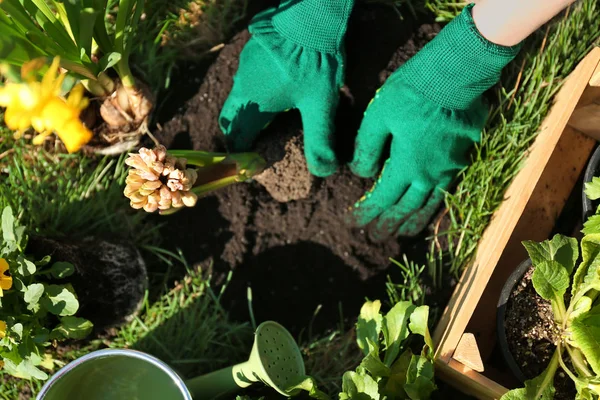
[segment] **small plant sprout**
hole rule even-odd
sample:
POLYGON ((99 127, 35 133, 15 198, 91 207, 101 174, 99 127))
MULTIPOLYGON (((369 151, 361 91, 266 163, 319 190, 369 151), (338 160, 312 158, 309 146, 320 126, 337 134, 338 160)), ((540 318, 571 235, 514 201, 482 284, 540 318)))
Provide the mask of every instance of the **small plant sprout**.
POLYGON ((523 242, 528 252, 535 270, 532 276, 532 283, 537 294, 551 303, 555 323, 557 328, 561 333, 555 352, 546 369, 540 376, 525 382, 525 388, 512 390, 503 396, 501 400, 542 399, 554 399, 555 389, 553 383, 556 372, 560 366, 573 381, 577 390, 577 399, 597 399, 599 394, 600 374, 600 348, 597 341, 600 336, 600 304, 598 297, 600 286, 600 232, 588 233, 581 241, 581 262, 577 265, 579 257, 579 247, 576 239, 558 235, 541 243, 523 242), (566 294, 569 300, 568 305, 565 301, 566 294))
POLYGON ((266 163, 258 154, 252 153, 228 154, 181 150, 167 151, 164 146, 160 145, 153 150, 141 148, 138 153, 130 154, 125 163, 131 167, 128 175, 124 192, 125 196, 130 199, 131 208, 143 209, 147 212, 154 212, 158 210, 164 214, 183 207, 192 207, 196 205, 198 197, 223 187, 250 179, 265 168, 266 163))

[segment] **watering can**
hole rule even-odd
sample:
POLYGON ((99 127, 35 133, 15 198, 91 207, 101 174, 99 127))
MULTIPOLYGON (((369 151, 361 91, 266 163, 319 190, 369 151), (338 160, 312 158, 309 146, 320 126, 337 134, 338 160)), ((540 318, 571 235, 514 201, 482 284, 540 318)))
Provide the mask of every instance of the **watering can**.
POLYGON ((36 400, 121 400, 207 400, 219 398, 260 381, 271 387, 284 396, 290 396, 296 393, 287 389, 298 382, 305 376, 305 369, 301 353, 296 342, 287 330, 276 322, 268 321, 259 325, 255 333, 254 344, 248 361, 185 381, 165 363, 152 356, 135 350, 109 349, 92 352, 72 362, 64 367, 48 380, 38 395, 36 400))

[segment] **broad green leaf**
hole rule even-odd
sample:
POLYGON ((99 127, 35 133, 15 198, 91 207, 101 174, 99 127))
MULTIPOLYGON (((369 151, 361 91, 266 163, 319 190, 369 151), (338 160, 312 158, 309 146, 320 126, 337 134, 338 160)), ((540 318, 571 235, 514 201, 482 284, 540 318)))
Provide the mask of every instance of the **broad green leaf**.
POLYGON ((304 376, 299 378, 297 382, 293 384, 284 391, 291 395, 289 396, 297 394, 296 392, 302 390, 308 392, 309 396, 316 399, 323 400, 329 400, 330 398, 327 394, 318 389, 316 382, 312 377, 308 376, 304 376))
POLYGON ((587 197, 591 200, 595 200, 600 199, 600 177, 593 177, 592 181, 587 183, 585 183, 585 193, 587 197))
POLYGON ((379 337, 382 327, 383 316, 380 314, 381 302, 378 300, 372 302, 368 301, 362 306, 358 320, 356 325, 357 343, 360 349, 367 355, 373 350, 372 345, 379 346, 379 337))
POLYGON ((427 354, 432 355, 434 348, 434 344, 429 332, 428 325, 429 307, 424 305, 416 308, 410 317, 409 330, 414 334, 418 334, 424 337, 425 343, 428 348, 427 354))
POLYGON ((55 285, 48 285, 46 288, 45 293, 41 301, 42 306, 47 309, 51 313, 60 316, 69 316, 75 314, 75 313, 79 307, 78 301, 73 293, 63 286, 55 285))
POLYGON ((591 309, 588 313, 583 314, 573 320, 569 329, 571 334, 569 343, 575 347, 579 348, 586 358, 587 361, 596 374, 600 375, 600 304, 591 309))
POLYGON ((35 262, 35 264, 39 267, 45 266, 46 265, 50 263, 51 259, 51 257, 49 256, 45 256, 40 260, 35 262))
POLYGON ((383 331, 385 343, 385 349, 384 364, 388 367, 392 367, 391 366, 398 355, 402 346, 402 344, 408 337, 410 333, 408 329, 408 324, 409 318, 416 307, 410 302, 406 301, 402 301, 393 306, 391 310, 388 312, 383 320, 383 331))
POLYGON ((93 324, 89 321, 85 319, 71 316, 67 316, 60 319, 60 324, 52 331, 59 333, 65 338, 70 339, 83 339, 88 336, 91 332, 93 328, 93 324))
POLYGON ((558 353, 555 353, 549 365, 543 373, 537 377, 525 382, 525 386, 526 387, 512 390, 503 395, 500 400, 550 400, 554 399, 555 389, 553 384, 554 378, 558 365, 558 353))
POLYGON ((75 271, 73 264, 66 262, 55 262, 50 269, 50 272, 53 277, 59 279, 65 278, 71 276, 75 271))
POLYGON ((35 283, 27 286, 26 290, 24 294, 24 301, 28 304, 27 308, 35 312, 39 311, 39 307, 38 303, 40 299, 44 292, 44 285, 39 283, 35 283))
POLYGON ((19 323, 16 323, 9 329, 18 336, 20 340, 22 340, 23 334, 23 324, 19 323))
POLYGON ((596 234, 600 233, 600 215, 594 215, 588 218, 588 219, 584 224, 582 231, 585 235, 596 234))
POLYGON ((339 396, 339 400, 380 400, 379 388, 377 382, 367 374, 359 374, 352 371, 348 371, 343 375, 342 386, 342 392, 339 396))
POLYGON ((14 223, 15 221, 11 207, 7 207, 3 209, 2 218, 2 230, 4 241, 17 241, 14 233, 14 223))
POLYGON ((412 359, 413 354, 411 350, 408 349, 398 357, 391 368, 391 373, 386 383, 385 389, 387 396, 394 398, 404 398, 405 396, 404 386, 406 382, 408 370, 412 359))
POLYGON ((575 297, 579 290, 586 286, 590 286, 597 290, 600 290, 600 277, 599 273, 600 261, 600 233, 587 235, 581 240, 581 245, 582 261, 574 274, 572 286, 572 297, 575 297))
POLYGON ((523 244, 527 251, 532 261, 532 264, 537 267, 537 265, 545 261, 556 261, 564 266, 570 276, 572 272, 579 255, 578 244, 576 238, 571 238, 561 235, 555 235, 551 240, 547 240, 540 243, 529 241, 524 241, 523 244))
POLYGON ((434 381, 434 367, 432 362, 428 358, 418 355, 413 355, 407 372, 407 380, 404 386, 404 390, 410 399, 415 400, 425 400, 430 398, 431 394, 436 388, 434 381))
POLYGON ((592 304, 592 300, 591 298, 587 296, 583 296, 577 303, 573 309, 573 310, 569 316, 569 320, 572 320, 587 312, 591 310, 592 304))
POLYGON ((24 276, 28 276, 32 275, 36 272, 37 268, 35 264, 31 261, 26 258, 22 255, 17 256, 17 271, 20 275, 24 276))
POLYGON ((19 364, 15 364, 11 359, 4 358, 4 370, 8 373, 18 378, 25 379, 35 379, 44 380, 48 379, 48 375, 36 367, 32 361, 28 359, 23 360, 19 364))
POLYGON ((536 265, 532 278, 533 285, 537 293, 543 298, 547 300, 553 300, 562 299, 569 286, 569 274, 563 265, 556 261, 551 260, 541 262, 536 265))
POLYGON ((391 372, 389 367, 388 367, 381 361, 378 349, 375 349, 368 354, 361 362, 360 366, 370 373, 375 379, 382 377, 388 377, 391 372))
POLYGON ((101 71, 106 71, 107 69, 112 67, 118 63, 121 59, 121 54, 116 52, 111 52, 109 53, 104 55, 99 61, 100 72, 101 71))

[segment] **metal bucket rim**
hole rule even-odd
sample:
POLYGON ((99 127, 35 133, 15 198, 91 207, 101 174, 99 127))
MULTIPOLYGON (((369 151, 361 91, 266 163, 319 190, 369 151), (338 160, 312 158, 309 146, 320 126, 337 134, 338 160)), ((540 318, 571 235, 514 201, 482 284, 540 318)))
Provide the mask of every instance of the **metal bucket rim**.
POLYGON ((128 349, 103 349, 92 352, 81 357, 64 366, 46 382, 36 397, 36 400, 42 400, 48 393, 52 387, 60 378, 68 373, 78 366, 88 361, 110 355, 119 355, 143 360, 149 362, 163 371, 175 382, 177 387, 183 395, 185 400, 193 400, 190 393, 181 377, 169 366, 164 362, 155 357, 140 351, 128 349))

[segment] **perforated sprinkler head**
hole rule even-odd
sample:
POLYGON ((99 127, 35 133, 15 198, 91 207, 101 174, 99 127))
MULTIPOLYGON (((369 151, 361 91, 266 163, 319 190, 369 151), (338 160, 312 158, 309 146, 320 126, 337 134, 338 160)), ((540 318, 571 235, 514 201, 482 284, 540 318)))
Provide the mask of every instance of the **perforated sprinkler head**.
POLYGON ((287 390, 305 376, 305 367, 299 347, 290 333, 281 325, 272 321, 268 321, 259 325, 255 333, 254 344, 248 361, 240 364, 198 377, 186 382, 186 385, 193 394, 195 400, 205 400, 214 399, 241 388, 245 388, 256 382, 262 382, 286 397, 296 394, 296 391, 287 390))

